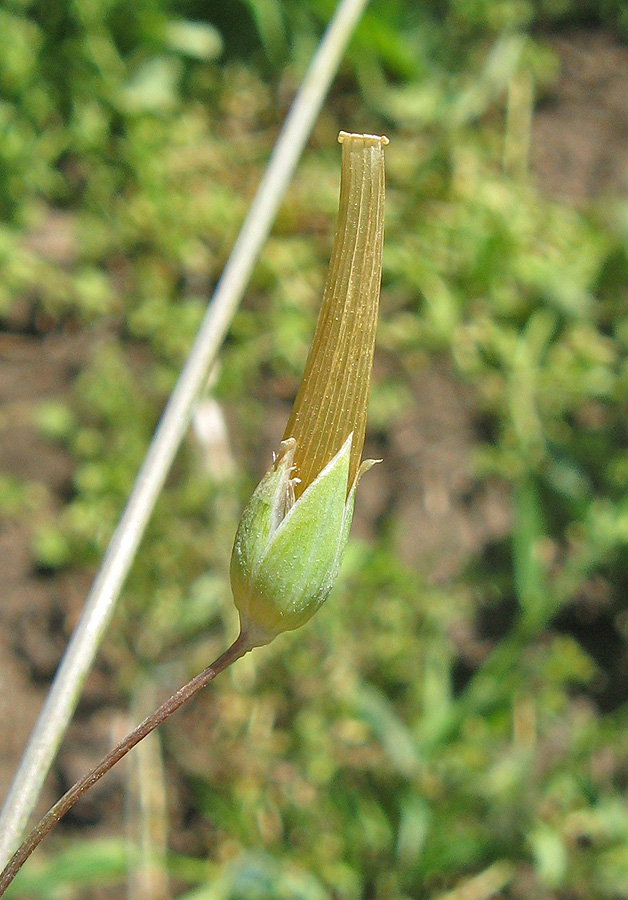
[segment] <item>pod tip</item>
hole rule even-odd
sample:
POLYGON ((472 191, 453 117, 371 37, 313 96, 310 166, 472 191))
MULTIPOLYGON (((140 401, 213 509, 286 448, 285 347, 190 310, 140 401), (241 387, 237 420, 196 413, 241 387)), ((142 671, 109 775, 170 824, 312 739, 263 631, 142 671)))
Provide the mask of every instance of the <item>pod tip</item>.
POLYGON ((338 137, 338 142, 342 144, 347 138, 356 139, 360 139, 364 141, 364 143, 373 143, 385 146, 389 144, 389 140, 387 136, 383 135, 378 135, 359 133, 351 133, 344 131, 340 131, 338 137))

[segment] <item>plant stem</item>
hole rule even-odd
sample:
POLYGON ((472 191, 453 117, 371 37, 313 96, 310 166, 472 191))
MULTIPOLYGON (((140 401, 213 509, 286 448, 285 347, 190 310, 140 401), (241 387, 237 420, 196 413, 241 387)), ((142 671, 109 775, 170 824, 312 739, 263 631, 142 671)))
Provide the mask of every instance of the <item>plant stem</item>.
POLYGON ((108 547, 76 628, 51 687, 0 813, 0 865, 4 864, 22 835, 80 695, 84 681, 113 612, 124 581, 134 559, 148 521, 189 422, 191 410, 219 350, 298 161, 337 69, 368 0, 339 0, 333 16, 313 57, 279 135, 266 170, 210 303, 193 346, 150 445, 124 511, 108 547))
POLYGON ((146 736, 160 725, 218 675, 246 653, 254 646, 247 635, 241 632, 235 642, 214 662, 177 691, 123 739, 95 766, 63 795, 44 816, 23 842, 0 875, 0 898, 6 890, 23 864, 43 839, 84 794, 98 781, 121 759, 146 736))

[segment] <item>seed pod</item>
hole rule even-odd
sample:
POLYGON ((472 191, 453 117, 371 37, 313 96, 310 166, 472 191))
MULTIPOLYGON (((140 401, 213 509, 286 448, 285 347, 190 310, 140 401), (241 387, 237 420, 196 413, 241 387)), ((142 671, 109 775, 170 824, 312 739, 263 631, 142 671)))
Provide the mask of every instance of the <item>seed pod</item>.
POLYGON ((387 137, 341 133, 342 163, 338 222, 323 301, 306 367, 278 456, 245 509, 235 539, 231 563, 231 584, 242 627, 253 643, 264 644, 283 631, 295 629, 308 620, 328 596, 338 573, 348 537, 358 479, 374 461, 360 462, 364 438, 380 294, 384 204, 384 147, 387 137))

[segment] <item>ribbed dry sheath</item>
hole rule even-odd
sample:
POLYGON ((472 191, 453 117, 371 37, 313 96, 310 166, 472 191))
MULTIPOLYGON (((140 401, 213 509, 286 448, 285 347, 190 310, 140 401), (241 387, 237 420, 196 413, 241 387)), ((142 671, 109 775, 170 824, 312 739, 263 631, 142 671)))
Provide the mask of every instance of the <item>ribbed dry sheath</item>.
POLYGON ((341 179, 338 221, 321 309, 304 373, 283 439, 295 438, 294 476, 300 480, 295 486, 295 497, 299 496, 343 445, 349 435, 353 433, 349 471, 349 486, 352 485, 359 468, 365 433, 367 409, 379 306, 384 226, 385 175, 383 147, 388 143, 387 137, 341 132, 339 138, 342 148, 341 179))
POLYGON ((231 565, 231 584, 243 632, 253 644, 267 643, 279 633, 301 627, 325 601, 338 574, 350 528, 356 488, 360 475, 373 461, 361 463, 378 313, 382 260, 385 181, 383 146, 388 142, 386 137, 341 132, 342 166, 338 224, 332 252, 329 274, 313 341, 295 403, 275 462, 256 490, 244 511, 235 539, 231 565))

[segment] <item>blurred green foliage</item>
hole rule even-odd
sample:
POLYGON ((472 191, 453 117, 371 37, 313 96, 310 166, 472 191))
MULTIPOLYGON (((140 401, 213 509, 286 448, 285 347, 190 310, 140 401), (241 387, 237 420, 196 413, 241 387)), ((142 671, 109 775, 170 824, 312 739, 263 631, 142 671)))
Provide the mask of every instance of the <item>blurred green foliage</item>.
MULTIPOLYGON (((241 475, 219 479, 206 469, 191 439, 180 454, 151 523, 108 644, 122 690, 130 690, 142 670, 170 685, 205 666, 236 631, 226 577, 236 515, 268 462, 268 410, 287 410, 303 366, 325 274, 337 197, 339 128, 389 133, 389 190, 379 378, 373 389, 373 421, 383 452, 412 401, 419 374, 437 359, 471 389, 479 426, 472 460, 477 484, 496 479, 508 486, 513 515, 509 533, 443 586, 397 558, 393 510, 383 518, 377 543, 352 542, 339 586, 322 612, 305 628, 248 657, 163 738, 169 767, 187 787, 188 818, 200 821, 207 861, 173 853, 167 865, 187 900, 474 898, 628 898, 626 683, 604 685, 627 655, 628 469, 628 197, 582 210, 542 195, 526 172, 529 104, 507 114, 507 97, 542 94, 558 72, 546 35, 568 25, 605 25, 626 37, 628 21, 624 0, 583 3, 576 0, 374 0, 360 26, 224 349, 215 393, 229 413, 241 475), (601 596, 609 626, 596 644, 577 617, 601 596), (474 634, 480 648, 473 662, 460 651, 460 634, 474 634), (481 631, 493 615, 497 634, 481 631)), ((2 476, 0 508, 34 522, 33 552, 45 569, 95 564, 104 549, 241 221, 292 95, 333 7, 331 0, 256 0, 222 5, 204 0, 6 0, 0 15, 0 312, 8 326, 89 334, 90 359, 77 377, 72 402, 47 404, 35 416, 42 433, 65 444, 75 461, 72 494, 59 515, 47 511, 45 490, 2 476), (32 237, 60 229, 68 242, 65 252, 40 252, 32 237)), ((118 879, 126 866, 118 844, 85 843, 58 853, 59 838, 16 886, 16 895, 85 897, 88 884, 118 879)))

